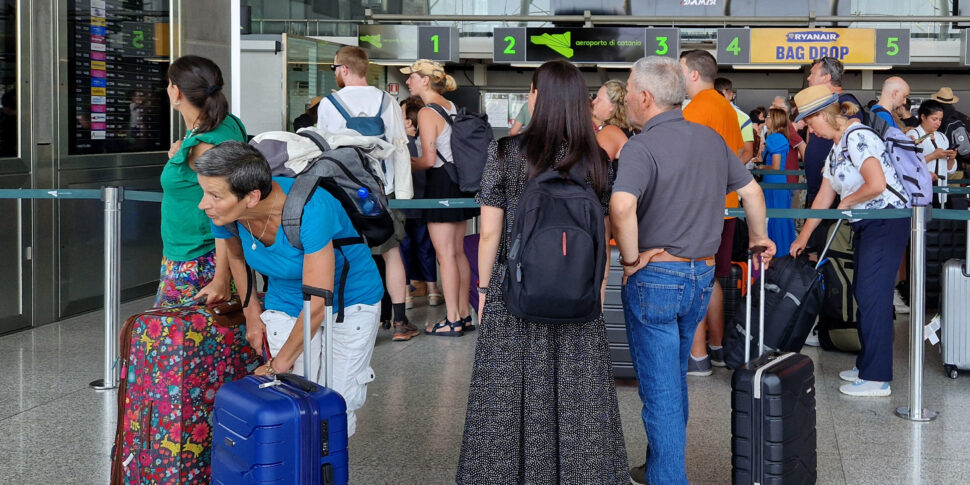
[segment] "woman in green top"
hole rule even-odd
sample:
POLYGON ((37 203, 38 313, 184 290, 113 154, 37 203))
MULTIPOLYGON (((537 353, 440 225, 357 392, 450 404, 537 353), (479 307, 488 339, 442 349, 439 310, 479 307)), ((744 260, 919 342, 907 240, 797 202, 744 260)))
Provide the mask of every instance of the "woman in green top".
POLYGON ((230 140, 248 142, 246 131, 240 120, 228 112, 228 101, 222 92, 223 82, 221 71, 213 61, 199 56, 183 56, 172 63, 167 73, 168 83, 167 91, 172 107, 179 112, 188 130, 184 138, 173 143, 160 179, 163 192, 161 212, 161 233, 163 244, 163 257, 160 274, 160 283, 155 302, 156 307, 173 306, 195 301, 211 303, 226 300, 231 296, 230 274, 223 241, 213 239, 210 218, 197 206, 203 195, 193 168, 194 161, 203 153, 219 143, 230 140))

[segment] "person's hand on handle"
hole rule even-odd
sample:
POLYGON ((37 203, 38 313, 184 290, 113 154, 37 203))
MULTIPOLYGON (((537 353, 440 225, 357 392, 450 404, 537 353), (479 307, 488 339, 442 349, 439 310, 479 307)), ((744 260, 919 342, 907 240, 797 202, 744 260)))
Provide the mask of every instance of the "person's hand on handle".
POLYGON ((807 246, 808 238, 800 236, 794 240, 790 247, 789 253, 792 257, 796 257, 804 251, 807 246))
POLYGON ((762 258, 755 258, 753 261, 753 269, 756 270, 760 269, 760 263, 763 259, 766 269, 769 265, 771 260, 776 253, 776 247, 773 241, 767 237, 755 239, 749 241, 749 250, 760 246, 765 249, 761 252, 762 258))
POLYGON ((251 348, 261 352, 263 348, 263 340, 265 336, 266 328, 260 317, 246 317, 246 338, 251 348))
POLYGON ((226 301, 231 297, 230 284, 226 281, 214 279, 204 287, 192 298, 201 304, 205 304, 210 305, 226 301))

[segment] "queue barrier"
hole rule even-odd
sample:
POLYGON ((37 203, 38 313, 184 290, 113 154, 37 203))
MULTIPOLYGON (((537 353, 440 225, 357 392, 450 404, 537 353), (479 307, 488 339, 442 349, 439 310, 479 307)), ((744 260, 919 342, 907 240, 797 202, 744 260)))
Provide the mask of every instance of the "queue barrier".
MULTIPOLYGON (((910 209, 849 210, 827 209, 767 209, 766 214, 769 218, 875 219, 911 218, 911 260, 919 264, 914 264, 911 277, 910 348, 911 379, 909 407, 896 409, 896 414, 908 420, 921 422, 934 419, 937 413, 923 408, 922 393, 924 325, 925 245, 925 225, 929 218, 970 221, 970 211, 933 209, 926 207, 915 207, 910 209)), ((91 383, 92 389, 103 390, 115 388, 118 383, 118 352, 120 297, 120 239, 121 203, 125 200, 158 203, 162 202, 162 192, 127 190, 122 187, 104 187, 99 189, 0 189, 0 199, 31 199, 100 200, 104 202, 105 222, 105 257, 104 268, 105 345, 104 378, 91 383)), ((472 198, 457 199, 389 200, 390 207, 396 209, 447 209, 480 207, 472 198)), ((745 217, 743 209, 725 208, 724 215, 728 217, 745 217)))

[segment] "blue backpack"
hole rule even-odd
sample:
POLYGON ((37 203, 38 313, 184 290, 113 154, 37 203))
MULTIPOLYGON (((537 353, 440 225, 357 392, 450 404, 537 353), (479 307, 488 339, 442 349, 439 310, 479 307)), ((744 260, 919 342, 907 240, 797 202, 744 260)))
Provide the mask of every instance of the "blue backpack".
POLYGON ((381 116, 387 101, 386 94, 382 90, 382 97, 380 106, 375 116, 351 116, 345 106, 336 93, 330 94, 327 98, 334 106, 340 114, 345 120, 347 128, 351 129, 365 136, 380 136, 386 140, 384 123, 381 116))

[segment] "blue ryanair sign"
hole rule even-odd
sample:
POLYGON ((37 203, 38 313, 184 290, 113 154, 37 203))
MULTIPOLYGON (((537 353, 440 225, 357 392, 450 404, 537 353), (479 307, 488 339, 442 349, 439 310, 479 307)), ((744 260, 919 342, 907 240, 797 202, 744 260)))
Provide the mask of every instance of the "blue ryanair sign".
POLYGON ((800 32, 790 32, 786 34, 787 41, 791 43, 806 42, 837 42, 840 36, 838 32, 824 31, 804 31, 800 32))

